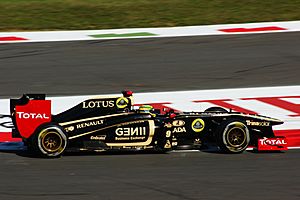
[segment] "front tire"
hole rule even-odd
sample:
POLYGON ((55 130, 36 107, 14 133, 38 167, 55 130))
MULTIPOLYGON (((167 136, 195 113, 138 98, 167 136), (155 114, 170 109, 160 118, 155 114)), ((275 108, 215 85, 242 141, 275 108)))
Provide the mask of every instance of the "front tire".
POLYGON ((216 138, 217 144, 223 152, 228 153, 241 153, 246 150, 249 144, 250 140, 250 136, 248 127, 241 121, 239 120, 230 120, 223 122, 218 129, 216 134, 216 138))
POLYGON ((33 146, 36 152, 41 155, 43 156, 50 157, 58 157, 62 155, 66 148, 67 144, 67 136, 64 132, 59 126, 55 125, 47 125, 49 126, 44 126, 38 130, 33 139, 33 146))

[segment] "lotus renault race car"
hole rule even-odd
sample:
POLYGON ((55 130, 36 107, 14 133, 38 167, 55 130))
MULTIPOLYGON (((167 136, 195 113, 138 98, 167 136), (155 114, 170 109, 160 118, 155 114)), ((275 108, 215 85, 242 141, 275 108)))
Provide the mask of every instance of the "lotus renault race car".
POLYGON ((209 108, 203 112, 174 112, 173 110, 163 111, 154 109, 149 105, 140 106, 138 109, 134 109, 132 91, 124 91, 123 96, 115 97, 105 97, 88 99, 65 111, 55 115, 51 114, 51 100, 46 100, 45 95, 37 94, 25 94, 21 99, 10 99, 10 105, 11 115, 14 126, 12 133, 14 138, 22 138, 24 143, 30 151, 37 153, 42 156, 51 157, 59 157, 67 150, 87 151, 132 150, 141 150, 150 149, 164 152, 179 149, 196 149, 203 148, 206 144, 213 143, 217 145, 221 151, 228 153, 241 153, 250 145, 255 147, 259 150, 286 150, 287 144, 284 137, 275 137, 271 126, 282 124, 280 120, 268 117, 228 111, 220 107, 213 107, 209 108))

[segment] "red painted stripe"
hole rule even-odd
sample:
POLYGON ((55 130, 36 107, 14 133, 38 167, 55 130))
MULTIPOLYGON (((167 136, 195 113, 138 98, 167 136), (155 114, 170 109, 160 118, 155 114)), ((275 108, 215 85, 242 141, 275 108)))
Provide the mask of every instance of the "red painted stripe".
POLYGON ((0 37, 0 41, 22 41, 27 40, 29 39, 18 37, 13 36, 10 36, 6 37, 0 37))
POLYGON ((9 132, 0 132, 0 142, 22 142, 22 139, 18 138, 12 138, 12 134, 9 132))
POLYGON ((237 32, 235 33, 242 32, 259 32, 268 31, 272 31, 287 30, 287 29, 281 27, 273 26, 268 26, 270 27, 265 27, 249 28, 237 28, 221 29, 217 30, 220 31, 228 33, 233 33, 237 32))
POLYGON ((294 130, 278 130, 274 131, 276 137, 277 136, 285 136, 287 138, 288 142, 288 146, 291 147, 300 147, 300 130, 298 129, 294 130))

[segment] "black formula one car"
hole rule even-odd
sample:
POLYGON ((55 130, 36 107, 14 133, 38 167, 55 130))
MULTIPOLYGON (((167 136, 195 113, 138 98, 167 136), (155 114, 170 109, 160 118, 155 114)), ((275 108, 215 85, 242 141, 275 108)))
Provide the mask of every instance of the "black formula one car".
POLYGON ((172 110, 164 111, 156 110, 148 105, 141 106, 137 109, 133 109, 133 97, 131 91, 124 91, 123 96, 117 97, 105 97, 89 99, 63 112, 56 115, 51 115, 51 100, 45 100, 45 95, 33 94, 28 94, 19 99, 11 99, 10 104, 11 115, 15 129, 12 130, 13 137, 22 138, 25 145, 31 150, 41 155, 49 157, 56 157, 60 156, 67 150, 93 151, 124 150, 128 149, 135 150, 151 149, 161 151, 167 151, 179 149, 198 149, 210 143, 215 143, 221 151, 229 153, 241 153, 250 145, 255 147, 264 146, 270 146, 270 150, 271 148, 286 150, 286 143, 285 138, 274 137, 272 126, 282 124, 280 120, 263 116, 247 114, 229 111, 219 107, 212 107, 202 112, 183 112, 177 113, 172 110))

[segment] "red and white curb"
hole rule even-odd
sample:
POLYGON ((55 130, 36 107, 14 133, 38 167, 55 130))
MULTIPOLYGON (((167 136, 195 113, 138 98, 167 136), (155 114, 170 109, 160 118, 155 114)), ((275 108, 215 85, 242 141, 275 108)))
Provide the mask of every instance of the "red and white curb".
POLYGON ((213 35, 245 34, 256 33, 263 33, 286 32, 300 31, 300 21, 287 21, 285 22, 272 22, 254 23, 232 24, 213 25, 197 26, 193 26, 161 28, 141 28, 119 29, 95 30, 62 31, 50 31, 28 32, 0 32, 0 43, 33 42, 69 41, 92 40, 123 39, 126 38, 145 38, 168 37, 194 36, 213 35))
MULTIPOLYGON (((300 148, 300 86, 286 86, 282 87, 271 87, 251 88, 229 89, 204 90, 188 91, 165 92, 143 93, 138 93, 134 94, 135 104, 150 104, 157 108, 171 108, 180 111, 202 111, 209 107, 216 106, 221 106, 236 111, 255 114, 259 114, 276 118, 284 121, 284 125, 274 126, 275 133, 279 136, 283 135, 287 137, 291 149, 292 148, 300 148)), ((49 97, 48 99, 52 100, 52 113, 56 114, 61 112, 78 104, 82 101, 95 96, 80 96, 58 97, 49 97)), ((2 118, 0 118, 0 142, 2 134, 2 141, 10 140, 9 134, 12 130, 8 128, 11 125, 9 117, 5 117, 5 115, 9 115, 9 99, 2 99, 0 102, 0 114, 2 114, 2 118)))

